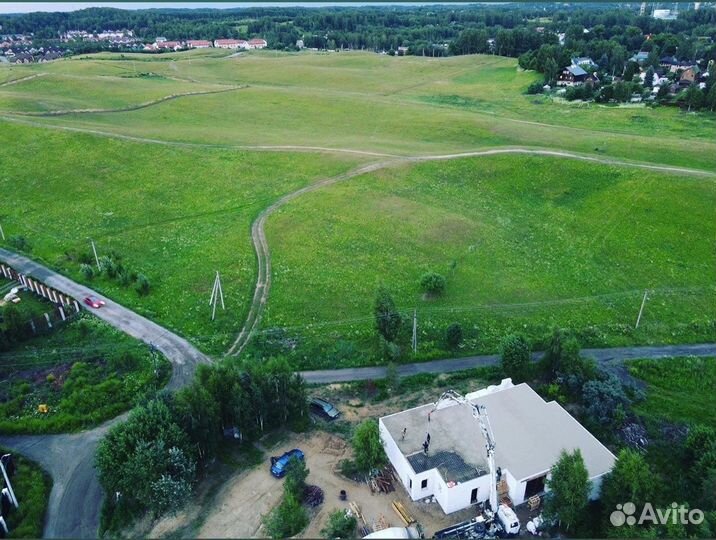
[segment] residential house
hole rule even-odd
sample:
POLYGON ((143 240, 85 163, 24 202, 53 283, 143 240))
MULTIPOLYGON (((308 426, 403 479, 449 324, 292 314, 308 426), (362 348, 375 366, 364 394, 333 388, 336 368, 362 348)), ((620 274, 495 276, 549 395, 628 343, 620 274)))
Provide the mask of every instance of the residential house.
POLYGON ((640 66, 644 64, 647 60, 649 55, 649 51, 639 51, 638 53, 629 58, 630 63, 631 62, 635 62, 640 66))
POLYGON ((214 47, 228 49, 237 49, 241 48, 244 49, 248 49, 248 43, 246 40, 224 39, 218 39, 214 41, 214 47))
POLYGON ((188 48, 208 48, 212 47, 212 43, 210 41, 206 40, 187 40, 186 44, 188 48))
MULTIPOLYGON (((616 461, 615 456, 560 405, 556 401, 545 402, 526 382, 515 386, 509 378, 499 384, 467 395, 469 402, 480 407, 484 407, 494 434, 498 489, 507 493, 513 504, 518 505, 535 495, 541 495, 547 491, 551 470, 563 451, 580 450, 591 482, 590 499, 599 498, 602 479, 612 468, 616 461)), ((470 407, 446 400, 437 407, 428 404, 379 418, 379 433, 388 458, 411 499, 419 500, 433 496, 447 515, 489 499, 491 478, 485 453, 486 441, 470 407), (427 452, 424 445, 429 436, 427 452)))
POLYGON ((21 64, 28 64, 34 62, 34 57, 28 52, 21 52, 10 57, 10 63, 21 64))
POLYGON ((558 74, 556 86, 570 86, 581 85, 587 80, 588 74, 585 70, 578 66, 572 65, 566 67, 558 74))
POLYGON ((266 47, 267 45, 267 41, 263 39, 259 38, 255 38, 248 41, 248 48, 251 49, 262 49, 266 47))
POLYGON ((157 50, 172 50, 176 51, 184 48, 183 43, 178 41, 165 41, 163 42, 158 42, 155 44, 157 50))
POLYGON ((593 71, 597 69, 598 65, 589 57, 572 57, 571 60, 572 65, 581 67, 587 71, 593 71))
POLYGON ((680 81, 686 81, 690 84, 697 82, 699 78, 700 70, 698 66, 692 65, 687 68, 681 73, 680 77, 680 81))

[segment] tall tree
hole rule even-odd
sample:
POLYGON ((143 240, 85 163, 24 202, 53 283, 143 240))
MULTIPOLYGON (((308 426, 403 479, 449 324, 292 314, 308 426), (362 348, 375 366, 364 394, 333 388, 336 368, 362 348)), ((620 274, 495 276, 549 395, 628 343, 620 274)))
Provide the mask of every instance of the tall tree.
POLYGON ((522 382, 529 376, 531 356, 529 344, 524 336, 519 334, 513 334, 504 338, 501 343, 501 360, 503 371, 516 382, 522 382))
POLYGON ((648 465, 641 454, 630 449, 624 449, 618 454, 618 459, 613 469, 603 479, 601 487, 601 499, 604 509, 607 522, 610 514, 616 509, 616 505, 632 502, 640 509, 644 504, 652 499, 655 487, 654 476, 648 465))
POLYGON ((379 429, 377 421, 373 419, 367 419, 356 427, 352 441, 352 445, 354 450, 356 464, 360 470, 367 471, 373 468, 379 467, 385 464, 387 460, 385 453, 379 434, 379 429))
POLYGON ((397 310, 394 302, 390 294, 387 289, 381 286, 378 290, 375 303, 374 311, 377 330, 387 341, 392 342, 397 338, 400 328, 402 320, 400 314, 397 310))
POLYGON ((582 520, 589 500, 590 488, 591 488, 587 470, 580 450, 576 449, 571 454, 563 450, 558 460, 551 470, 551 477, 547 482, 548 492, 545 503, 545 513, 549 516, 557 519, 562 527, 568 531, 582 520))

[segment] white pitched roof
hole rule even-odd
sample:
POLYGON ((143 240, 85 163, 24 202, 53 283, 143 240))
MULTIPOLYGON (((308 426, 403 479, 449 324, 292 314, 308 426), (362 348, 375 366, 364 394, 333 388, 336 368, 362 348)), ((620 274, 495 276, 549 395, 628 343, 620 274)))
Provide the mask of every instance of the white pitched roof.
MULTIPOLYGON (((479 396, 471 401, 485 406, 496 441, 495 459, 496 465, 508 470, 518 481, 527 479, 543 474, 551 468, 557 460, 562 450, 570 451, 579 448, 591 479, 610 471, 616 459, 614 455, 556 402, 546 402, 528 385, 523 383, 479 396)), ((477 421, 473 419, 467 408, 455 405, 442 407, 431 414, 431 420, 427 423, 427 414, 434 407, 430 404, 385 417, 382 421, 405 456, 420 451, 427 429, 431 434, 430 451, 455 451, 468 463, 477 466, 484 464, 485 446, 477 421), (404 427, 408 428, 406 439, 401 441, 401 433, 404 427)))

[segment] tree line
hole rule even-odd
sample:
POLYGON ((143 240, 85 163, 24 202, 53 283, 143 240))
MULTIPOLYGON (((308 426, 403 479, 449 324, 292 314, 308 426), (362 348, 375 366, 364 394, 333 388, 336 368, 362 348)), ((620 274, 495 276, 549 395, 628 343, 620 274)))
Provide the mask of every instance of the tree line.
POLYGON ((626 53, 638 50, 643 43, 645 34, 656 36, 654 42, 667 54, 677 51, 686 58, 696 57, 710 47, 716 37, 716 17, 712 8, 685 12, 672 22, 639 15, 637 5, 628 8, 609 5, 592 5, 588 8, 553 4, 523 4, 519 6, 385 6, 304 8, 300 7, 258 7, 220 10, 212 9, 176 9, 126 10, 107 8, 92 8, 66 13, 36 13, 0 16, 3 33, 33 33, 38 40, 56 40, 61 32, 78 29, 89 31, 132 29, 137 37, 148 40, 161 36, 171 39, 210 39, 261 36, 275 49, 295 49, 297 40, 302 39, 306 47, 322 49, 359 49, 394 52, 398 47, 408 47, 408 54, 436 56, 451 54, 491 53, 515 57, 546 45, 558 45, 558 33, 564 33, 564 51, 593 56, 595 61, 604 60, 613 68, 626 59, 626 53))
POLYGON ((156 516, 178 509, 187 501, 193 489, 199 471, 215 457, 220 443, 225 438, 250 442, 259 438, 266 432, 283 426, 298 430, 306 429, 309 421, 306 385, 284 358, 273 358, 265 361, 234 365, 199 366, 193 384, 175 393, 165 392, 133 410, 126 422, 114 426, 100 443, 96 455, 96 463, 101 484, 108 495, 103 513, 103 528, 113 530, 132 517, 149 510, 156 516))

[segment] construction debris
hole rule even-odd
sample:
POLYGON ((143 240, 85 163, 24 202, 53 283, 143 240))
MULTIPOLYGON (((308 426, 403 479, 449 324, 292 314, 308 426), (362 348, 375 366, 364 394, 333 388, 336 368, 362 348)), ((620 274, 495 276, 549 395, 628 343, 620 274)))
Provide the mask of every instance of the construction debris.
POLYGON ((373 527, 375 531, 386 529, 390 527, 390 525, 386 520, 385 516, 381 514, 380 514, 378 519, 376 521, 374 527, 373 527))
POLYGON ((355 516, 358 522, 358 528, 362 538, 373 532, 371 528, 367 523, 364 517, 358 504, 353 501, 349 502, 349 508, 352 515, 355 516))
POLYGON ((374 469, 367 480, 367 483, 373 493, 379 492, 388 493, 395 491, 393 482, 396 478, 394 470, 390 465, 382 469, 374 469))
POLYGON ((323 503, 324 499, 324 493, 322 489, 318 486, 313 485, 309 485, 304 488, 303 494, 303 502, 311 507, 316 507, 323 503))

